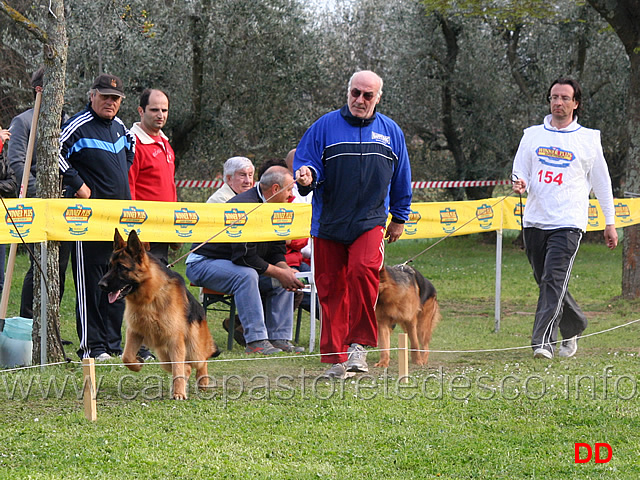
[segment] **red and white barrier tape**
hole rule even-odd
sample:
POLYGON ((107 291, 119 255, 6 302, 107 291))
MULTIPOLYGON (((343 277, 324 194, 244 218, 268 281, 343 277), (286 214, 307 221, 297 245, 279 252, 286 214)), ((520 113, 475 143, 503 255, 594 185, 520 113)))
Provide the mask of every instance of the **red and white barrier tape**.
POLYGON ((412 188, 416 189, 433 188, 449 188, 472 187, 479 187, 501 185, 509 185, 513 182, 509 180, 483 180, 481 181, 434 181, 412 182, 412 188))
MULTIPOLYGON (((415 189, 438 188, 450 188, 473 187, 478 187, 502 185, 509 185, 513 182, 509 180, 483 180, 481 181, 422 181, 412 182, 412 188, 415 189)), ((199 188, 218 188, 223 185, 223 181, 218 179, 206 181, 202 180, 180 180, 176 181, 176 187, 199 188)))
POLYGON ((211 180, 207 181, 199 180, 201 181, 193 180, 180 180, 176 181, 176 187, 199 188, 220 188, 224 184, 223 180, 217 179, 219 180, 211 180))

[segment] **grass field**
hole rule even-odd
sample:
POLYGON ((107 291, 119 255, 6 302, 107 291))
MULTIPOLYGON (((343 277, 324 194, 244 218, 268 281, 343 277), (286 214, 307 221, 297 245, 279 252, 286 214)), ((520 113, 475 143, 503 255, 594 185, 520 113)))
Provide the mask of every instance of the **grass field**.
MULTIPOLYGON (((511 246, 511 236, 504 239, 501 330, 494 332, 495 245, 480 242, 477 236, 449 238, 418 258, 413 264, 435 284, 444 318, 434 333, 428 367, 410 366, 411 379, 405 386, 397 383, 397 352, 391 352, 392 366, 386 371, 373 367, 379 352, 369 353, 370 374, 335 383, 317 380, 323 368, 317 356, 281 356, 266 359, 245 356, 238 345, 208 366, 217 387, 198 393, 190 382, 190 399, 181 403, 169 399, 170 376, 152 363, 136 374, 115 362, 98 365, 98 421, 91 423, 84 419, 81 395, 82 377, 78 363, 0 374, 0 478, 69 479, 104 478, 193 479, 197 478, 278 479, 374 479, 472 478, 483 479, 625 479, 640 478, 640 406, 638 388, 639 323, 582 339, 574 359, 534 360, 528 346, 538 291, 523 252, 511 246), (574 443, 587 443, 593 448, 595 443, 609 443, 613 455, 608 463, 574 463, 574 443)), ((570 289, 591 320, 587 333, 600 332, 637 319, 639 302, 620 300, 621 249, 610 252, 601 244, 583 244, 574 268, 570 289)), ((387 248, 387 264, 400 263, 435 242, 404 240, 387 248)), ((69 353, 77 349, 71 279, 61 308, 63 337, 75 342, 69 353)), ((20 284, 27 260, 20 256, 8 313, 17 312, 20 284)), ((220 348, 226 346, 226 334, 221 327, 221 314, 210 315, 209 325, 220 348)), ((308 320, 302 343, 308 343, 308 320)), ((394 332, 392 347, 398 344, 394 332)))

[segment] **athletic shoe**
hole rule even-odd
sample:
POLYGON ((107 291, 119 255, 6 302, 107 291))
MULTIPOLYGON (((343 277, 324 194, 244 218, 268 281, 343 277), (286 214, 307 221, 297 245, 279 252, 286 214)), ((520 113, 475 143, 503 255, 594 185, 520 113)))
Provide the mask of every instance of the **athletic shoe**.
POLYGON ((343 379, 350 378, 356 374, 353 372, 348 372, 346 367, 345 363, 338 363, 334 364, 324 372, 321 376, 321 378, 332 379, 343 379))
POLYGON ((367 353, 362 345, 354 343, 348 348, 348 359, 346 363, 346 370, 349 372, 361 372, 365 373, 368 372, 368 366, 366 360, 367 353))
POLYGON ((276 348, 278 348, 285 352, 294 353, 300 353, 305 351, 304 347, 296 346, 292 344, 290 340, 270 340, 271 344, 276 348))
POLYGON ((248 343, 245 349, 246 354, 254 354, 270 355, 283 352, 280 348, 276 348, 267 340, 261 340, 248 343))
POLYGON ((95 361, 101 362, 110 360, 112 357, 111 355, 105 352, 104 352, 99 355, 95 357, 95 361))
POLYGON ((543 359, 552 359, 554 354, 550 351, 544 348, 538 348, 534 350, 534 355, 533 353, 534 358, 538 359, 542 358, 543 359))
POLYGON ((577 351, 577 335, 563 340, 560 347, 558 351, 558 356, 566 358, 574 356, 577 351))

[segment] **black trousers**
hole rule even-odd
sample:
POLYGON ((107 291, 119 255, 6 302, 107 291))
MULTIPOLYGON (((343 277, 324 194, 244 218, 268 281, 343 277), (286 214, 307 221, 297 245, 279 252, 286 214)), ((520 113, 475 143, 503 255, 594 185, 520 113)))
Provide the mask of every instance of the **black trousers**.
POLYGON ((163 262, 164 265, 168 265, 168 255, 169 245, 168 243, 164 243, 150 242, 150 248, 149 253, 154 255, 163 262))
MULTIPOLYGON (((30 267, 24 278, 21 294, 20 316, 26 318, 33 318, 33 288, 34 266, 34 259, 30 255, 30 267)), ((66 271, 70 254, 72 242, 60 242, 59 247, 59 266, 60 302, 64 293, 66 275, 66 271)), ((39 248, 39 244, 29 244, 28 246, 35 255, 34 248, 39 248)))
POLYGON ((532 346, 535 350, 541 346, 553 352, 558 335, 558 328, 564 339, 578 335, 587 328, 587 318, 568 291, 568 286, 574 261, 577 254, 582 236, 582 232, 578 229, 564 229, 544 230, 536 228, 524 228, 524 237, 527 256, 533 269, 534 277, 539 287, 539 294, 532 336, 532 346))
POLYGON ((76 324, 80 345, 78 352, 80 358, 96 357, 103 353, 118 355, 122 353, 122 324, 125 304, 123 299, 109 303, 107 294, 99 287, 98 282, 108 269, 108 261, 113 249, 113 242, 85 242, 77 241, 72 249, 71 255, 76 293, 76 324))

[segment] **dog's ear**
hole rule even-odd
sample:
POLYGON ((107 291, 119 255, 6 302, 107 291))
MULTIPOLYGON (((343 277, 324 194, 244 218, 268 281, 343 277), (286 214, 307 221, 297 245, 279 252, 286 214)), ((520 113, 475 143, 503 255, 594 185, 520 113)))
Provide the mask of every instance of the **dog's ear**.
POLYGON ((137 259, 141 259, 146 254, 145 249, 136 232, 133 228, 129 234, 127 245, 128 249, 133 256, 137 259))
POLYGON ((117 228, 115 229, 114 240, 114 251, 125 247, 127 245, 126 244, 124 240, 120 234, 117 228))

